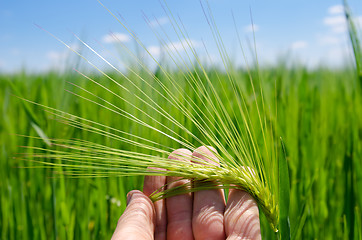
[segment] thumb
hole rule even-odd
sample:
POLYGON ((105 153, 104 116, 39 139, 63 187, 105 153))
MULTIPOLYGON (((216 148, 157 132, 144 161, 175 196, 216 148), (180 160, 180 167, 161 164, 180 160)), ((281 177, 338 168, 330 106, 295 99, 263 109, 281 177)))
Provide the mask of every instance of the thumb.
POLYGON ((127 198, 128 205, 118 222, 114 233, 111 240, 124 240, 139 239, 144 240, 153 239, 154 233, 155 210, 152 201, 144 194, 140 191, 134 190, 128 193, 127 198))

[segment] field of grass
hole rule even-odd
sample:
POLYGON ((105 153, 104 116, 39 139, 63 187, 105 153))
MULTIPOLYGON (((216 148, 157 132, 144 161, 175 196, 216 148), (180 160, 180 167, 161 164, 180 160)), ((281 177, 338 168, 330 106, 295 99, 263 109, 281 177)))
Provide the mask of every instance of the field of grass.
MULTIPOLYGON (((312 70, 299 65, 290 66, 289 59, 269 67, 237 68, 228 64, 227 57, 223 58, 227 71, 217 68, 203 66, 195 59, 181 67, 164 69, 162 65, 151 71, 136 60, 125 72, 88 73, 86 77, 73 70, 35 74, 24 72, 0 75, 0 239, 109 239, 122 212, 126 206, 126 193, 133 189, 142 189, 143 174, 123 175, 132 172, 124 167, 133 167, 140 170, 137 153, 141 153, 150 158, 149 163, 160 161, 172 150, 182 147, 196 148, 202 143, 216 147, 224 161, 235 161, 253 167, 263 178, 265 186, 274 197, 261 196, 262 200, 275 200, 279 209, 281 239, 288 238, 289 230, 285 224, 290 223, 290 238, 295 239, 362 239, 362 119, 362 79, 360 45, 353 22, 349 22, 351 40, 357 64, 335 69, 320 67, 312 70)), ((262 239, 279 239, 280 235, 270 227, 268 215, 261 213, 262 239)), ((223 50, 219 44, 221 56, 223 50)))
MULTIPOLYGON (((1 76, 1 122, 0 201, 0 227, 1 239, 92 239, 109 238, 121 213, 125 206, 125 195, 130 189, 141 188, 142 179, 133 177, 89 178, 73 178, 55 174, 52 169, 36 168, 18 168, 32 166, 32 162, 19 160, 15 154, 25 152, 31 154, 31 149, 20 149, 19 146, 45 146, 44 142, 15 135, 39 136, 35 130, 34 125, 38 126, 51 138, 69 139, 73 138, 90 140, 97 143, 104 143, 115 148, 142 151, 135 146, 115 142, 110 139, 55 121, 53 116, 31 104, 26 105, 30 110, 25 111, 24 102, 13 94, 87 118, 100 121, 105 125, 137 134, 142 130, 142 137, 152 133, 130 121, 114 116, 110 113, 94 106, 62 89, 80 92, 65 81, 76 83, 113 102, 130 112, 138 113, 133 109, 126 109, 119 100, 99 89, 77 74, 60 74, 52 73, 36 75, 21 73, 1 76), (37 117, 32 119, 31 114, 37 117)), ((275 67, 260 70, 259 74, 263 81, 265 96, 273 96, 277 93, 278 119, 270 119, 276 127, 285 144, 290 175, 290 220, 292 236, 298 239, 343 239, 360 238, 361 234, 362 180, 362 105, 361 92, 354 69, 333 70, 323 69, 307 70, 302 67, 286 68, 280 65, 275 67), (275 92, 274 84, 276 79, 278 87, 275 92)), ((250 96, 250 105, 253 100, 247 73, 243 70, 236 70, 235 74, 250 96)), ((170 113, 187 127, 192 126, 188 119, 182 119, 182 115, 170 109, 170 113)), ((265 219, 261 222, 263 235, 269 236, 273 234, 265 219)), ((216 76, 226 79, 226 74, 209 69, 211 80, 216 82, 216 76)), ((160 142, 175 148, 180 147, 172 141, 165 139, 160 142)), ((180 83, 186 80, 181 74, 174 74, 180 83)), ((107 84, 105 77, 94 76, 101 82, 107 84)), ((115 80, 124 82, 123 78, 114 73, 115 80)), ((197 101, 193 90, 185 89, 197 101)))

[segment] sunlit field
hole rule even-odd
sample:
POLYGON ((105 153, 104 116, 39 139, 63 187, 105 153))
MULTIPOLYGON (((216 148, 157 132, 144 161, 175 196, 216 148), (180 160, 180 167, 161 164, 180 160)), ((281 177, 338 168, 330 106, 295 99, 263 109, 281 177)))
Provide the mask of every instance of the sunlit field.
MULTIPOLYGON (((110 239, 119 217, 126 206, 126 195, 128 191, 142 188, 145 169, 158 161, 171 169, 164 160, 172 150, 184 147, 192 150, 203 144, 214 146, 218 150, 223 167, 251 167, 256 173, 255 182, 271 196, 257 192, 253 193, 261 210, 261 232, 264 239, 362 239, 362 62, 358 31, 352 21, 348 21, 351 44, 354 54, 349 64, 339 68, 319 67, 309 68, 300 64, 290 64, 294 59, 285 58, 271 66, 259 65, 255 62, 242 66, 235 66, 225 54, 221 40, 218 44, 223 65, 212 66, 199 59, 189 41, 182 46, 188 55, 171 50, 165 51, 169 56, 149 67, 135 54, 127 67, 118 71, 111 66, 105 70, 77 71, 71 65, 63 71, 52 71, 40 73, 20 72, 0 75, 0 239, 110 239), (281 225, 290 222, 290 227, 281 225)), ((239 187, 247 191, 259 188, 251 183, 239 187)), ((187 32, 174 21, 173 25, 181 35, 187 32)), ((231 187, 226 178, 220 180, 226 190, 231 187)), ((220 36, 215 25, 210 26, 218 41, 220 36)), ((188 173, 184 177, 201 179, 197 173, 188 173)), ((146 51, 140 43, 138 51, 146 51)), ((79 50, 80 58, 86 56, 79 50)), ((84 45, 85 50, 93 50, 84 45)))

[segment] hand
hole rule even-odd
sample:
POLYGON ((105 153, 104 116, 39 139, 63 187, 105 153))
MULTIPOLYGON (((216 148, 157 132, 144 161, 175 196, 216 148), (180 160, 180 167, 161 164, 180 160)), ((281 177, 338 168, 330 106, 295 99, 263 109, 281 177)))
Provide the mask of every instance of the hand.
MULTIPOLYGON (((127 207, 123 214, 120 218, 111 240, 138 239, 181 239, 185 240, 192 239, 261 239, 259 215, 257 204, 248 192, 233 189, 229 190, 228 202, 225 206, 224 192, 220 189, 210 190, 202 190, 194 193, 190 193, 172 197, 158 201, 153 204, 148 196, 156 190, 168 183, 168 189, 183 184, 188 180, 173 177, 155 176, 146 176, 144 182, 144 193, 135 189, 127 194, 127 207)), ((191 156, 211 162, 205 155, 216 160, 212 163, 218 162, 214 154, 207 147, 200 147, 192 153, 188 150, 184 149, 178 149, 169 158, 177 159, 173 155, 180 155, 191 156)))

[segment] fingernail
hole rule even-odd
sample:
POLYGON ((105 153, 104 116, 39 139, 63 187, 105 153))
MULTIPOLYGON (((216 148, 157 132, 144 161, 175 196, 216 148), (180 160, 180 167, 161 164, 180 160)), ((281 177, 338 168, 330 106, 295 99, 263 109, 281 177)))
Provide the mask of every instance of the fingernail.
POLYGON ((211 150, 211 152, 212 152, 216 154, 218 153, 216 149, 215 148, 211 146, 207 146, 207 148, 211 150))
POLYGON ((133 194, 133 192, 129 192, 127 195, 127 206, 129 204, 132 198, 133 194))

